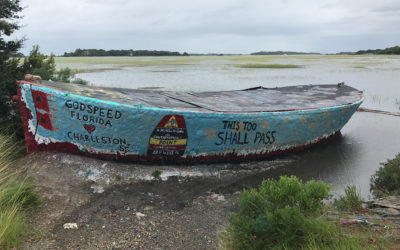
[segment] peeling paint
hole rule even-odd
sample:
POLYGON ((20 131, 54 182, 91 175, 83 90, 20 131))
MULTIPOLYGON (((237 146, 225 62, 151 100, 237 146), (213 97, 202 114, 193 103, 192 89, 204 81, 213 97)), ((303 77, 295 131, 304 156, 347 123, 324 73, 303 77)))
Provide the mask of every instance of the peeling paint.
POLYGON ((331 111, 327 110, 323 112, 322 115, 323 118, 327 118, 330 114, 330 112, 331 111))
POLYGON ((318 123, 314 122, 313 123, 309 123, 308 125, 308 129, 312 130, 313 131, 318 127, 318 123))
POLYGON ((307 123, 307 119, 303 116, 299 116, 299 118, 300 122, 304 124, 307 123))
POLYGON ((216 130, 214 129, 204 129, 204 134, 207 138, 208 142, 209 141, 213 139, 216 138, 216 130))
MULTIPOLYGON (((262 120, 261 126, 260 124, 261 129, 266 130, 270 128, 270 126, 268 120, 264 120, 263 122, 262 120)), ((285 118, 289 118, 289 119, 291 118, 287 117, 285 118)), ((285 119, 284 117, 283 120, 285 119)))

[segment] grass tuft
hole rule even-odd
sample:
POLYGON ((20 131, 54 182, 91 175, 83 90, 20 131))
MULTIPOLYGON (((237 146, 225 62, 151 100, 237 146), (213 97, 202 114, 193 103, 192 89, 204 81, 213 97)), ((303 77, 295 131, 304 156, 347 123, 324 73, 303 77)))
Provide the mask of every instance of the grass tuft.
POLYGON ((249 63, 247 64, 241 64, 237 65, 237 67, 244 68, 261 68, 278 69, 297 68, 301 68, 303 66, 292 64, 271 64, 253 63, 249 63))
POLYGON ((337 199, 335 199, 333 204, 335 208, 336 208, 340 211, 358 211, 362 209, 362 201, 360 192, 358 191, 357 190, 355 186, 347 186, 345 189, 345 195, 341 196, 337 199))
POLYGON ((34 190, 31 179, 22 176, 20 172, 15 170, 15 157, 19 156, 22 149, 21 144, 16 141, 14 137, 10 135, 6 135, 0 131, 0 249, 8 249, 17 246, 22 241, 22 237, 24 233, 24 218, 26 212, 39 206, 41 202, 39 195, 34 190))
POLYGON ((152 175, 154 179, 159 180, 161 180, 161 176, 162 172, 160 170, 156 170, 150 175, 152 175))
POLYGON ((6 208, 11 207, 17 204, 20 209, 27 210, 40 206, 41 201, 39 196, 34 190, 31 179, 26 178, 24 179, 15 179, 6 182, 0 185, 0 210, 8 209, 6 208))
POLYGON ((17 245, 21 242, 24 230, 24 223, 23 218, 20 214, 20 209, 17 204, 10 206, 4 210, 0 210, 0 249, 9 249, 17 245))

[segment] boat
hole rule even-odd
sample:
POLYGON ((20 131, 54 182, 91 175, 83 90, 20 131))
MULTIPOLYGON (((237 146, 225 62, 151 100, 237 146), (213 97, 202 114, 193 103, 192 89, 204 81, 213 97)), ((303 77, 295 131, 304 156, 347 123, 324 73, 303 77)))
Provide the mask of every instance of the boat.
POLYGON ((261 159, 274 155, 306 148, 326 140, 338 134, 364 100, 362 92, 342 83, 330 85, 305 85, 271 88, 257 87, 234 91, 186 92, 99 87, 48 81, 37 83, 25 81, 17 81, 17 95, 12 99, 19 104, 28 152, 51 150, 76 153, 104 158, 123 159, 136 162, 163 163, 200 163, 246 161, 261 159))

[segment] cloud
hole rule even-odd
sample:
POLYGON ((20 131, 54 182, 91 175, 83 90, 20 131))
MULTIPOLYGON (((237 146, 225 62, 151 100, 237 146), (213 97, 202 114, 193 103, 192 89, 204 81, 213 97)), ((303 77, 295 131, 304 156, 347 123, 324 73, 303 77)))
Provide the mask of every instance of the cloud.
POLYGON ((25 53, 35 44, 39 44, 46 53, 53 52, 58 54, 80 48, 129 49, 161 49, 178 51, 230 53, 248 53, 258 50, 290 50, 336 52, 343 50, 358 49, 356 42, 362 41, 362 47, 374 46, 383 47, 390 43, 399 43, 400 32, 397 27, 400 22, 400 3, 396 0, 385 0, 381 1, 363 0, 348 1, 343 0, 301 1, 258 0, 248 1, 213 0, 191 1, 176 0, 164 1, 151 0, 143 1, 117 0, 113 1, 103 0, 71 0, 67 1, 55 0, 26 0, 22 2, 25 7, 22 22, 25 26, 16 34, 20 37, 25 34, 29 40, 26 43, 25 53), (370 43, 364 39, 370 37, 370 43))

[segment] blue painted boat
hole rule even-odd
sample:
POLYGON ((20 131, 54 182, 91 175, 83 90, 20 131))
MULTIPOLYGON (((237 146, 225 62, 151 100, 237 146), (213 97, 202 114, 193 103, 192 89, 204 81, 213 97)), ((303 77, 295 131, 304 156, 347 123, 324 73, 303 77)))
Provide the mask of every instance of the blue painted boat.
POLYGON ((216 92, 182 92, 91 87, 87 86, 54 82, 45 82, 39 84, 23 81, 17 81, 18 94, 12 100, 19 102, 28 152, 47 150, 56 150, 117 159, 126 159, 134 161, 183 163, 229 161, 261 159, 271 155, 300 149, 316 144, 337 134, 348 121, 363 101, 362 92, 343 84, 333 85, 306 85, 275 88, 258 87, 244 90, 216 92))

